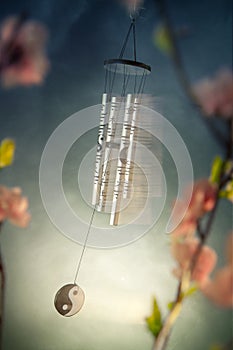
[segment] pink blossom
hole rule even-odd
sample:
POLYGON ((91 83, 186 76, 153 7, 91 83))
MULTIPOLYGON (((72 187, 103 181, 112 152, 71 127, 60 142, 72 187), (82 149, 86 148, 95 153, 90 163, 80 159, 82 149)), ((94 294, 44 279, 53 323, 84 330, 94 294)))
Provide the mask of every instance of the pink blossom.
POLYGON ((216 187, 213 183, 212 185, 207 179, 203 179, 198 181, 194 184, 190 202, 188 204, 186 199, 191 197, 189 195, 190 189, 187 189, 183 199, 176 202, 175 209, 176 210, 175 215, 181 210, 183 211, 186 207, 187 209, 184 217, 181 222, 178 226, 172 233, 173 236, 179 236, 192 234, 195 232, 197 224, 197 220, 201 217, 207 212, 211 211, 215 205, 216 199, 216 187))
POLYGON ((2 222, 7 219, 13 224, 20 227, 26 227, 28 224, 30 219, 30 215, 27 211, 28 207, 28 202, 27 198, 22 196, 20 188, 15 188, 9 189, 3 186, 0 186, 0 222, 2 222))
POLYGON ((209 116, 214 115, 220 116, 226 118, 233 118, 233 75, 231 70, 225 69, 218 72, 214 78, 210 79, 205 79, 196 84, 193 89, 194 94, 198 102, 202 108, 205 114, 209 116))
MULTIPOLYGON (((187 237, 183 240, 179 239, 172 239, 171 251, 173 256, 179 265, 175 268, 173 272, 176 277, 181 278, 183 272, 191 268, 191 264, 199 245, 199 240, 193 237, 187 237)), ((196 281, 200 285, 204 285, 207 280, 209 275, 212 271, 216 263, 217 256, 214 250, 207 246, 203 246, 195 264, 192 274, 192 280, 196 281)))
POLYGON ((27 21, 20 23, 20 19, 16 17, 8 17, 3 23, 0 29, 0 72, 2 83, 3 85, 8 87, 18 85, 25 85, 38 84, 42 83, 49 68, 49 63, 45 53, 45 48, 44 48, 47 38, 47 32, 44 26, 34 21, 27 21))
POLYGON ((231 234, 227 241, 226 252, 227 264, 222 268, 217 270, 213 278, 214 279, 208 279, 207 283, 201 288, 202 292, 212 301, 216 304, 223 307, 233 307, 233 234, 231 234))
POLYGON ((215 275, 213 279, 214 280, 208 280, 208 281, 202 289, 203 294, 213 302, 219 306, 226 307, 233 307, 233 271, 232 266, 228 265, 223 268, 218 270, 215 275))

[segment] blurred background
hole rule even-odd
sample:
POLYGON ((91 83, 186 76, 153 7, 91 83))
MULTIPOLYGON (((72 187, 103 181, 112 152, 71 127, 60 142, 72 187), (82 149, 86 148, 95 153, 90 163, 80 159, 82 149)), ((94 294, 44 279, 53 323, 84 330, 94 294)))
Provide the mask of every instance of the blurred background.
MULTIPOLYGON (((130 22, 128 12, 117 1, 101 0, 43 0, 39 1, 19 0, 10 0, 0 3, 0 21, 8 16, 27 11, 32 19, 40 21, 46 25, 49 31, 48 54, 51 64, 50 70, 43 84, 39 86, 0 89, 1 122, 0 138, 9 137, 15 139, 17 148, 14 164, 1 173, 1 183, 11 187, 20 186, 29 200, 32 219, 29 227, 23 230, 6 223, 1 234, 1 242, 7 277, 3 350, 146 350, 152 348, 153 338, 145 326, 145 317, 150 314, 153 294, 156 297, 165 316, 167 309, 167 303, 173 299, 177 282, 170 272, 174 265, 169 250, 169 238, 164 232, 171 206, 177 190, 177 176, 173 161, 167 150, 163 151, 163 165, 168 190, 165 207, 159 220, 147 234, 135 242, 124 247, 112 249, 87 249, 83 260, 78 282, 85 292, 86 300, 82 312, 71 318, 64 318, 57 313, 53 305, 55 293, 63 285, 73 280, 74 271, 83 247, 61 234, 51 222, 43 206, 39 189, 39 166, 42 153, 50 134, 70 115, 87 107, 101 103, 104 81, 103 60, 118 56, 130 22)), ((155 97, 157 109, 169 120, 182 136, 191 156, 195 178, 208 177, 211 163, 215 155, 223 152, 201 119, 199 113, 190 103, 180 86, 170 58, 155 45, 155 31, 161 20, 155 1, 146 0, 137 22, 138 59, 152 66, 152 72, 147 81, 145 92, 155 97)), ((179 48, 191 82, 213 75, 223 67, 232 68, 232 3, 227 0, 199 0, 195 1, 169 0, 167 4, 175 28, 186 28, 186 35, 181 35, 178 39, 179 48)), ((232 335, 232 311, 215 307, 198 292, 185 303, 184 309, 175 326, 167 350, 181 350, 208 349, 212 344, 228 342, 232 335)), ((76 187, 78 168, 83 158, 96 142, 97 129, 79 140, 66 159, 63 176, 64 186, 71 201, 76 195, 84 220, 89 220, 85 212, 87 207, 76 187)), ((222 266, 224 262, 225 237, 231 229, 232 221, 231 205, 224 201, 220 205, 209 244, 219 253, 218 266, 222 266)))

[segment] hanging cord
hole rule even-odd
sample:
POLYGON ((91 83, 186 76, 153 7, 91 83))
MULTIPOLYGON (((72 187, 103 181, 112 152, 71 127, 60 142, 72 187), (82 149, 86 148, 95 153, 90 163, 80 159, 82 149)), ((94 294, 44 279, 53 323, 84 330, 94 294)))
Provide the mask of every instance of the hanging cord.
POLYGON ((122 59, 124 53, 129 39, 130 34, 134 24, 132 20, 128 31, 124 42, 120 53, 119 58, 122 59))
POLYGON ((112 71, 110 70, 109 69, 108 76, 108 92, 110 95, 111 89, 112 75, 112 71))
POLYGON ((117 64, 115 64, 115 67, 112 80, 110 83, 110 87, 109 90, 110 88, 109 95, 110 93, 110 98, 111 98, 113 90, 115 80, 117 67, 117 64))
POLYGON ((132 19, 133 27, 133 39, 134 55, 134 60, 136 63, 137 58, 136 45, 136 22, 135 18, 132 19))
POLYGON ((124 65, 123 81, 123 84, 121 96, 122 99, 125 94, 129 81, 130 76, 129 72, 127 75, 126 70, 126 66, 124 65))
POLYGON ((107 93, 107 87, 108 77, 109 73, 108 75, 108 69, 105 69, 105 73, 104 88, 104 93, 107 93))
POLYGON ((96 206, 95 206, 92 212, 91 218, 89 224, 86 236, 82 251, 77 267, 74 280, 74 284, 76 284, 77 279, 81 265, 82 261, 86 248, 88 239, 91 229, 94 217, 95 212, 96 210, 96 206))
MULTIPOLYGON (((134 17, 133 20, 133 42, 134 58, 135 63, 137 59, 136 44, 136 21, 134 17)), ((137 79, 137 71, 135 75, 134 89, 134 93, 136 93, 137 79)))
POLYGON ((133 29, 133 52, 134 60, 135 62, 137 58, 136 45, 136 21, 135 16, 131 15, 130 17, 131 19, 131 23, 130 25, 126 36, 120 53, 119 58, 122 59, 128 42, 129 40, 130 34, 133 29))
POLYGON ((137 82, 137 72, 135 68, 135 72, 134 83, 134 94, 136 94, 137 82))
POLYGON ((140 84, 138 90, 138 95, 143 94, 144 89, 145 85, 146 77, 145 68, 143 71, 143 76, 142 76, 140 84))

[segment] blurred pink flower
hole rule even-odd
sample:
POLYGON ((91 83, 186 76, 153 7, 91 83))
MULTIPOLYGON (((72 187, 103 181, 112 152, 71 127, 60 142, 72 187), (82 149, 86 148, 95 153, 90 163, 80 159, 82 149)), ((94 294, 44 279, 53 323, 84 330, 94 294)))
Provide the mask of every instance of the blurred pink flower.
POLYGON ((193 91, 196 98, 199 103, 205 114, 209 116, 214 115, 220 116, 226 118, 233 118, 233 76, 232 71, 225 69, 218 72, 214 78, 210 79, 205 79, 194 85, 193 91))
POLYGON ((49 68, 49 63, 45 53, 45 45, 47 38, 47 32, 44 26, 34 21, 30 21, 20 22, 20 18, 16 17, 8 17, 2 24, 0 31, 0 74, 3 85, 8 87, 16 85, 25 85, 38 84, 42 83, 49 68))
POLYGON ((197 220, 201 217, 207 212, 212 210, 215 204, 216 200, 216 186, 208 181, 207 179, 203 179, 198 181, 194 184, 190 202, 187 202, 187 198, 189 198, 188 194, 190 194, 190 189, 187 189, 182 200, 177 200, 175 208, 175 215, 181 210, 187 209, 184 217, 181 222, 178 226, 172 233, 173 236, 189 235, 194 233, 196 229, 197 224, 197 220))
POLYGON ((208 279, 207 283, 201 288, 203 294, 216 304, 223 307, 233 307, 233 234, 231 234, 227 241, 226 253, 227 257, 227 264, 222 268, 217 270, 215 274, 213 279, 208 279))
POLYGON ((15 188, 9 189, 3 186, 0 186, 0 222, 2 222, 7 219, 13 224, 20 227, 26 227, 28 224, 30 220, 30 215, 27 210, 28 208, 28 202, 27 198, 22 196, 20 188, 15 188))
POLYGON ((233 271, 232 266, 227 266, 223 268, 218 270, 215 275, 213 279, 214 280, 209 280, 203 288, 201 288, 203 294, 213 302, 219 306, 226 307, 233 307, 233 271))
MULTIPOLYGON (((171 249, 172 254, 175 260, 177 261, 178 265, 173 271, 175 276, 180 279, 184 271, 190 269, 193 258, 198 248, 199 244, 199 240, 193 237, 187 237, 182 240, 176 238, 172 240, 171 249)), ((192 273, 192 280, 196 281, 200 286, 205 284, 208 279, 209 274, 211 273, 216 263, 217 256, 214 250, 207 246, 203 246, 201 251, 199 255, 192 273)))

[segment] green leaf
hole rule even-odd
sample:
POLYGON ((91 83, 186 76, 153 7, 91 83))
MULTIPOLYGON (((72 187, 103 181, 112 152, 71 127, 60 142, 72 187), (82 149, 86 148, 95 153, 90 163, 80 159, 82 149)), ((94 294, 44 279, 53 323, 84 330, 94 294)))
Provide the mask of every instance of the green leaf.
POLYGON ((193 295, 198 289, 199 288, 195 285, 194 285, 190 287, 187 291, 184 296, 187 297, 193 295))
POLYGON ((211 172, 210 177, 210 181, 215 184, 219 184, 220 180, 220 177, 223 165, 224 162, 220 156, 216 156, 212 164, 211 172))
POLYGON ((169 302, 167 305, 168 310, 171 311, 175 303, 173 302, 169 302))
POLYGON ((231 180, 227 183, 226 188, 226 189, 228 192, 232 192, 233 190, 233 180, 231 180))
POLYGON ((232 180, 228 182, 225 188, 226 189, 221 190, 219 194, 220 197, 223 198, 230 200, 232 203, 233 201, 233 180, 232 180))
POLYGON ((172 53, 173 49, 170 37, 167 28, 164 24, 159 24, 155 30, 154 35, 154 43, 160 51, 168 55, 169 55, 172 53))
POLYGON ((10 139, 5 139, 1 142, 0 149, 0 169, 8 166, 12 164, 14 157, 15 148, 15 144, 14 140, 10 139))
POLYGON ((153 308, 151 316, 147 317, 146 320, 147 326, 148 328, 155 337, 157 337, 163 325, 162 323, 161 314, 156 298, 154 296, 153 301, 153 308))
POLYGON ((226 173, 230 171, 233 165, 233 161, 231 160, 229 160, 226 162, 225 163, 224 169, 226 173))
MULTIPOLYGON (((194 294, 198 289, 198 288, 195 284, 191 286, 185 293, 185 294, 182 295, 182 301, 185 298, 190 296, 194 294)), ((175 304, 175 303, 176 302, 172 301, 168 303, 167 306, 168 310, 171 311, 175 304)))

